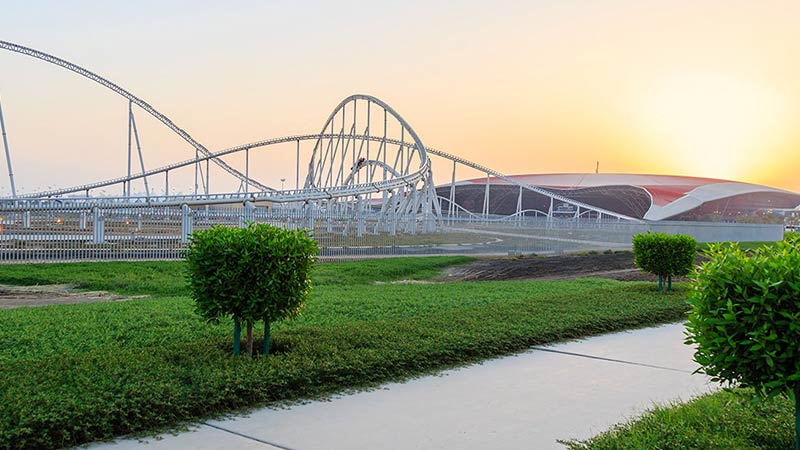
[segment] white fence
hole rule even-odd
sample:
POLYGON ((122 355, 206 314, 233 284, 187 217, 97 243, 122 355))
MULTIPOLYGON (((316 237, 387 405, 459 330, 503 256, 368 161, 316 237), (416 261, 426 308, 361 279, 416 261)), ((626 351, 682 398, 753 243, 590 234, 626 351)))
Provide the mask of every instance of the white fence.
POLYGON ((700 242, 721 241, 773 241, 782 239, 783 226, 777 225, 677 222, 638 223, 589 219, 508 218, 473 218, 443 219, 434 233, 422 233, 415 222, 404 223, 390 220, 375 213, 354 214, 346 209, 335 208, 323 209, 245 206, 236 208, 204 207, 192 209, 185 205, 181 207, 95 207, 91 209, 29 208, 0 209, 0 263, 19 263, 65 261, 157 260, 179 259, 191 233, 214 225, 241 226, 250 221, 287 227, 311 229, 320 246, 322 258, 355 258, 387 256, 453 254, 497 255, 558 254, 568 252, 630 249, 633 234, 649 230, 690 234, 700 242))

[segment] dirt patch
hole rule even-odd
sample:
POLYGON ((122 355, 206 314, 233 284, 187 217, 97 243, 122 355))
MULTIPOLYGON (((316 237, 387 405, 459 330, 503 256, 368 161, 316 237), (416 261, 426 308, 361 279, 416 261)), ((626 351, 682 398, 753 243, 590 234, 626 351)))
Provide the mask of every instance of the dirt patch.
MULTIPOLYGON (((626 253, 575 255, 540 257, 484 259, 467 265, 446 270, 446 281, 478 281, 503 280, 545 279, 549 280, 560 279, 572 279, 586 277, 605 278, 623 281, 657 281, 657 276, 642 272, 634 265, 632 253, 626 253)), ((686 281, 684 277, 676 277, 673 281, 686 281)))
POLYGON ((125 301, 136 298, 141 298, 147 296, 122 296, 110 294, 104 291, 78 291, 71 285, 57 284, 53 285, 27 286, 18 286, 0 285, 0 309, 4 309, 29 306, 40 306, 56 304, 64 304, 94 302, 125 301))

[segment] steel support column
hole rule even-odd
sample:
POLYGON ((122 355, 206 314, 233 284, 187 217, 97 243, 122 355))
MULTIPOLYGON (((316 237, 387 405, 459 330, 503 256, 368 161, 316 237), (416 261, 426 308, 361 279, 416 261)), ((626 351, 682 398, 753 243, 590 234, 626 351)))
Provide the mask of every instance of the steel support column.
POLYGON ((2 132, 2 137, 4 148, 8 171, 10 186, 12 194, 12 198, 16 198, 16 192, 11 161, 10 156, 10 152, 8 143, 7 138, 6 129, 2 109, 2 105, 0 102, 0 129, 2 132))

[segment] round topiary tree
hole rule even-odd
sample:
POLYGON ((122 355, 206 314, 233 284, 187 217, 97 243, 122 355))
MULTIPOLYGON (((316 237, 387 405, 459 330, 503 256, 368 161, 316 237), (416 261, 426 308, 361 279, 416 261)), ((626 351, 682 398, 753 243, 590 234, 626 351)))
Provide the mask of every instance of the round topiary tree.
POLYGON ((253 339, 252 330, 255 322, 265 321, 264 354, 269 352, 270 323, 297 315, 310 290, 310 276, 318 251, 317 243, 303 230, 289 230, 268 225, 251 223, 245 228, 218 226, 192 233, 185 255, 187 266, 187 277, 197 311, 210 322, 217 322, 226 316, 234 319, 234 354, 239 355, 241 324, 247 325, 247 353, 252 354, 253 339))
POLYGON ((698 370, 711 376, 713 380, 752 388, 761 396, 787 395, 795 400, 796 449, 800 450, 800 329, 800 240, 794 236, 773 246, 763 246, 750 255, 739 248, 737 244, 712 244, 706 252, 709 259, 698 269, 690 297, 692 309, 687 326, 686 343, 697 345, 694 358, 702 367, 698 370))
POLYGON ((688 275, 693 270, 697 248, 697 244, 694 238, 688 235, 679 234, 671 235, 665 233, 653 232, 648 231, 647 233, 641 233, 633 236, 634 263, 643 271, 658 275, 658 292, 663 291, 663 282, 667 281, 667 291, 671 291, 672 283, 672 276, 688 275))

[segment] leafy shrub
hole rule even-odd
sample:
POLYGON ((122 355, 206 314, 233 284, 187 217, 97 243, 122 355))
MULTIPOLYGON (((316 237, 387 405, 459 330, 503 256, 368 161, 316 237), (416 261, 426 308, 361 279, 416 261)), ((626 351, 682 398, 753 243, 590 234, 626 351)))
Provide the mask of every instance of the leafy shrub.
POLYGON ((680 234, 671 235, 664 233, 652 232, 635 234, 633 240, 634 262, 641 270, 652 273, 659 276, 659 291, 661 291, 663 278, 668 280, 668 290, 671 290, 671 277, 689 274, 693 268, 697 249, 697 243, 691 236, 680 234))
POLYGON ((693 308, 689 318, 687 344, 697 344, 695 359, 701 366, 701 370, 716 380, 754 388, 760 395, 770 397, 783 394, 793 395, 800 403, 800 239, 793 236, 773 246, 763 246, 748 254, 736 244, 715 244, 710 246, 706 253, 709 258, 698 270, 690 302, 693 308))
POLYGON ((264 352, 268 353, 270 322, 292 317, 296 315, 309 294, 311 273, 318 251, 317 243, 308 236, 304 230, 288 230, 265 224, 250 224, 245 228, 217 226, 193 233, 185 255, 192 298, 196 301, 197 312, 211 322, 217 322, 222 318, 231 317, 235 320, 234 352, 238 354, 240 322, 247 324, 248 353, 252 354, 252 327, 255 322, 263 320, 265 324, 264 352))

